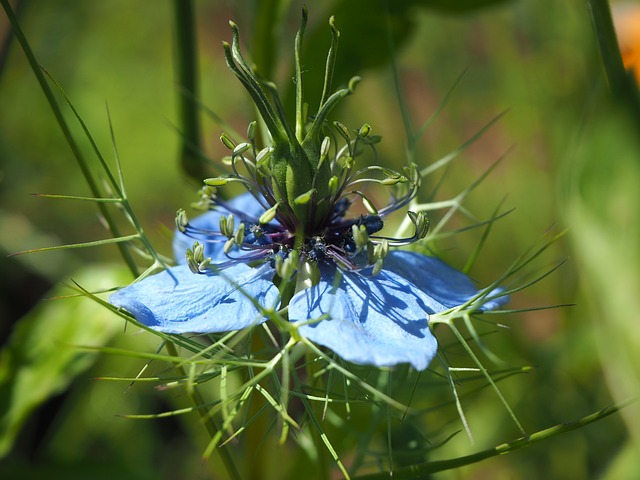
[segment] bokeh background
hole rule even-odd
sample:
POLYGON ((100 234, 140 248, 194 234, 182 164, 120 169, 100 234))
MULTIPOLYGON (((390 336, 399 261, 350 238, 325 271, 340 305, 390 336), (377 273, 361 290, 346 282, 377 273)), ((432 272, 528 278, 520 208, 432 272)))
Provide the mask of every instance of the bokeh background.
MULTIPOLYGON (((514 314, 504 322, 510 327, 487 340, 493 352, 509 364, 535 366, 531 373, 501 382, 501 388, 527 431, 533 432, 580 417, 638 394, 640 353, 640 169, 639 126, 622 105, 611 103, 586 1, 511 0, 463 11, 452 11, 445 2, 399 2, 391 6, 367 7, 367 2, 315 2, 309 5, 310 21, 304 66, 308 77, 321 76, 330 37, 326 22, 332 13, 341 32, 338 81, 358 73, 364 80, 334 116, 354 128, 367 121, 383 138, 379 157, 389 165, 404 163, 406 140, 388 57, 387 28, 394 32, 395 56, 408 111, 416 128, 431 115, 463 72, 464 77, 445 108, 418 143, 416 162, 425 166, 461 145, 500 113, 507 113, 453 163, 435 198, 447 198, 467 187, 498 159, 505 157, 465 204, 478 218, 488 218, 500 202, 514 211, 496 224, 471 273, 483 285, 493 280, 537 240, 568 230, 529 270, 534 276, 566 260, 550 277, 513 297, 511 306, 519 308, 574 304, 566 307, 514 314)), ((91 289, 114 287, 130 281, 114 247, 6 257, 10 253, 32 248, 97 240, 107 236, 94 204, 38 198, 32 192, 91 196, 18 44, 10 41, 7 18, 0 15, 0 338, 4 346, 0 360, 1 478, 108 478, 139 479, 216 478, 216 463, 200 461, 206 433, 194 417, 144 421, 121 418, 119 414, 160 411, 185 403, 184 398, 142 386, 93 380, 99 376, 136 376, 144 361, 81 351, 71 345, 105 345, 142 351, 157 349, 157 338, 124 331, 121 321, 84 299, 46 300, 66 292, 59 285, 70 277, 91 289)), ((181 139, 175 66, 174 12, 171 1, 83 1, 19 2, 19 18, 38 60, 66 91, 108 157, 111 153, 108 108, 131 202, 158 250, 169 255, 174 212, 194 201, 198 183, 184 174, 179 161, 181 139)), ((455 471, 434 475, 434 479, 640 478, 640 408, 632 403, 621 414, 524 450, 455 471)), ((244 91, 226 67, 220 41, 230 39, 229 18, 239 23, 247 51, 255 49, 257 7, 251 1, 196 1, 203 145, 210 159, 227 154, 218 139, 222 129, 205 109, 211 109, 241 133, 253 116, 244 91)), ((464 404, 477 443, 471 446, 464 433, 436 451, 430 459, 449 458, 498 445, 519 435, 494 393, 485 390, 464 404)), ((269 73, 286 90, 291 86, 292 40, 299 22, 299 2, 281 2, 283 19, 274 35, 278 56, 269 73)), ((460 269, 482 234, 474 229, 437 244, 438 254, 460 269)), ((613 5, 618 18, 632 23, 621 42, 630 63, 639 50, 640 16, 628 2, 613 5)), ((425 181, 424 199, 436 188, 437 179, 425 181)), ((264 478, 282 478, 274 465, 264 478)))

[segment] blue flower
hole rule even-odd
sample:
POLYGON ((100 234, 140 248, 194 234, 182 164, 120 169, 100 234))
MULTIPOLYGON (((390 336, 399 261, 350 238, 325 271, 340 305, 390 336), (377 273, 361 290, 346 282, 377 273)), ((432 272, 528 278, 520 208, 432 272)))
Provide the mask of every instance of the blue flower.
MULTIPOLYGON (((356 159, 368 152, 376 158, 376 145, 380 140, 367 124, 352 132, 339 122, 329 123, 327 116, 336 104, 354 91, 358 78, 351 79, 347 87, 329 95, 338 34, 331 22, 332 39, 321 103, 316 115, 305 117, 306 107, 302 98, 302 68, 296 64, 296 127, 290 126, 274 85, 257 78, 240 53, 238 28, 232 23, 233 43, 224 45, 228 65, 252 97, 267 130, 271 143, 261 150, 256 143, 256 122, 249 124, 246 142, 237 144, 223 134, 221 140, 231 151, 228 174, 205 180, 201 203, 211 210, 190 222, 183 210, 178 212, 173 248, 177 266, 123 288, 111 296, 110 302, 129 311, 138 321, 158 331, 170 333, 214 333, 247 328, 265 321, 264 309, 282 308, 301 336, 330 349, 344 359, 359 364, 385 367, 408 363, 418 370, 424 370, 437 352, 437 342, 430 329, 428 316, 471 302, 470 311, 494 310, 507 301, 501 290, 480 294, 469 278, 435 258, 406 251, 390 250, 422 240, 428 234, 429 222, 425 212, 406 212, 414 226, 414 236, 399 239, 380 235, 386 216, 407 206, 417 195, 422 176, 414 163, 399 170, 374 165, 356 166, 356 159), (248 191, 230 201, 223 200, 216 190, 230 183, 240 183, 248 191), (381 208, 376 207, 368 192, 387 191, 389 201, 381 208), (358 207, 360 215, 347 216, 358 207)), ((296 44, 296 60, 306 21, 306 10, 296 44)))
MULTIPOLYGON (((391 366, 402 363, 409 363, 418 370, 424 370, 436 353, 437 343, 429 328, 429 316, 460 305, 477 296, 478 291, 469 278, 436 258, 407 251, 392 251, 385 257, 383 269, 376 275, 371 274, 370 268, 359 271, 342 270, 328 257, 319 261, 319 279, 316 284, 295 293, 289 302, 288 319, 297 324, 300 335, 332 350, 344 359, 355 363, 379 366, 391 366)), ((256 304, 263 308, 276 308, 279 301, 278 289, 272 280, 276 277, 275 261, 271 257, 254 269, 233 257, 242 253, 238 246, 225 255, 218 226, 225 213, 220 207, 194 219, 185 232, 177 231, 172 245, 179 265, 123 288, 111 296, 110 302, 129 311, 138 321, 158 331, 169 333, 211 333, 242 329, 266 321, 256 304), (195 237, 205 246, 204 253, 215 264, 226 265, 217 272, 193 273, 184 258, 195 237)), ((253 196, 246 193, 223 205, 247 225, 255 226, 263 208, 253 196)), ((506 296, 497 296, 478 307, 482 311, 494 309, 506 302, 506 296)), ((271 227, 273 236, 281 234, 276 222, 271 227)), ((495 290, 488 297, 500 294, 495 290)))

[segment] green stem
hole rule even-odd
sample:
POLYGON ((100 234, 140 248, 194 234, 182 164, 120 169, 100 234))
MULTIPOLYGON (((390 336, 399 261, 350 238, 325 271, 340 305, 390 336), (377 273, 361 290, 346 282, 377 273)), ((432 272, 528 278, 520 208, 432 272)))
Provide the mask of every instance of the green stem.
POLYGON ((197 102, 198 94, 197 29, 196 29, 193 0, 174 0, 176 47, 176 75, 179 88, 179 100, 182 141, 180 160, 183 169, 191 177, 199 181, 205 176, 204 163, 201 159, 201 131, 198 106, 197 102))
MULTIPOLYGON (((213 417, 208 414, 207 408, 203 406, 205 402, 197 387, 193 386, 187 393, 191 401, 197 408, 198 413, 206 428, 211 438, 215 436, 219 429, 213 417)), ((222 445, 216 449, 223 463, 229 478, 233 480, 240 480, 241 477, 226 446, 222 445)), ((167 341, 165 345, 169 354, 175 357, 179 357, 177 350, 174 343, 167 341)), ((180 376, 187 376, 187 374, 182 366, 178 365, 176 367, 180 376)))
POLYGON ((637 87, 633 78, 625 69, 616 36, 608 0, 587 0, 595 33, 610 91, 614 99, 629 109, 634 118, 636 125, 640 125, 640 98, 637 87))

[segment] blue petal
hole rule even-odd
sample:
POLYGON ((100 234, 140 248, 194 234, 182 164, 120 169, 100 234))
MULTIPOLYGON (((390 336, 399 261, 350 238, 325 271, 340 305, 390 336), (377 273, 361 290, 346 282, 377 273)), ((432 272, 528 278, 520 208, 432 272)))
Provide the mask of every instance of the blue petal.
POLYGON ((391 366, 401 363, 409 363, 418 370, 425 369, 436 353, 437 343, 430 331, 427 314, 444 309, 443 305, 425 295, 403 278, 391 272, 382 272, 373 278, 352 273, 343 273, 342 279, 334 286, 335 269, 322 268, 320 284, 296 293, 289 304, 289 319, 293 322, 303 322, 309 319, 328 318, 316 322, 300 325, 299 330, 300 334, 318 344, 328 347, 344 359, 355 363, 382 366, 391 366))
MULTIPOLYGON (((213 263, 228 260, 223 251, 224 243, 226 239, 220 236, 204 235, 198 235, 188 236, 176 230, 174 234, 173 243, 173 252, 176 262, 181 265, 186 264, 185 251, 193 246, 194 241, 198 241, 205 246, 204 256, 212 258, 213 263), (218 240, 213 242, 210 240, 218 240)), ((265 210, 250 192, 246 192, 234 198, 228 202, 230 207, 251 217, 258 218, 265 210)), ((208 231, 219 232, 220 217, 227 216, 229 213, 221 209, 209 211, 189 221, 192 227, 208 231)), ((240 220, 236 217, 236 226, 240 220)))
MULTIPOLYGON (((383 269, 393 272, 405 278, 424 293, 449 308, 463 304, 478 294, 478 290, 470 279, 463 273, 454 269, 435 257, 423 255, 412 252, 395 250, 385 258, 383 269)), ((496 309, 508 302, 508 296, 504 295, 490 300, 480 307, 480 310, 487 311, 496 309)), ((487 297, 498 295, 504 290, 499 288, 492 291, 487 297)))
POLYGON ((109 300, 114 306, 125 308, 140 322, 158 331, 169 333, 210 333, 237 330, 266 321, 246 295, 251 295, 263 307, 274 307, 278 298, 278 291, 271 281, 274 271, 270 268, 253 269, 243 264, 238 264, 224 270, 221 275, 193 274, 187 266, 178 266, 152 276, 123 288, 112 295, 109 300), (243 293, 235 286, 242 288, 243 293))

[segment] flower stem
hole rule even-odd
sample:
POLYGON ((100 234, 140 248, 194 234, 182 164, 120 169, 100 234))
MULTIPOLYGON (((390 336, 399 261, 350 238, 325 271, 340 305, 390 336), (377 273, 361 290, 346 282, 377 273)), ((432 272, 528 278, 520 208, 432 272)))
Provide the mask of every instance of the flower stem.
MULTIPOLYGON (((208 414, 207 409, 202 406, 206 403, 195 385, 186 392, 190 399, 197 409, 198 413, 212 439, 219 429, 213 417, 208 414)), ((216 449, 225 468, 229 479, 238 480, 242 479, 226 446, 222 445, 216 449)), ((169 354, 176 357, 179 357, 175 344, 171 342, 166 342, 165 346, 169 354)), ((180 375, 186 376, 187 374, 181 366, 175 366, 180 375)))
POLYGON ((182 143, 180 159, 183 170, 191 177, 199 181, 205 176, 204 165, 201 159, 201 142, 199 112, 197 103, 198 93, 198 75, 196 25, 195 26, 193 0, 174 0, 175 31, 176 41, 176 81, 179 87, 180 125, 182 132, 182 143))

